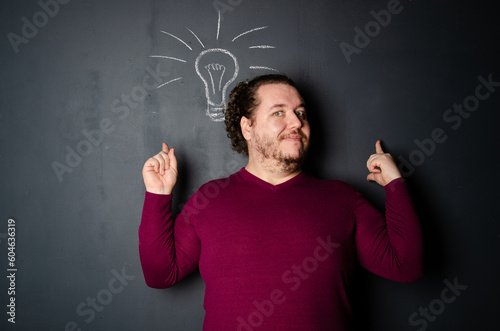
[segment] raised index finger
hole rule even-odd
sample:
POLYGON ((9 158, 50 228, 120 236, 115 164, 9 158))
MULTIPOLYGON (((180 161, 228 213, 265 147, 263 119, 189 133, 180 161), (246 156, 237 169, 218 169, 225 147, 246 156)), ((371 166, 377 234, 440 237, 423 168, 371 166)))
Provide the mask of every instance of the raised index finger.
POLYGON ((380 140, 377 140, 375 147, 376 147, 376 153, 379 154, 384 153, 382 149, 380 140))

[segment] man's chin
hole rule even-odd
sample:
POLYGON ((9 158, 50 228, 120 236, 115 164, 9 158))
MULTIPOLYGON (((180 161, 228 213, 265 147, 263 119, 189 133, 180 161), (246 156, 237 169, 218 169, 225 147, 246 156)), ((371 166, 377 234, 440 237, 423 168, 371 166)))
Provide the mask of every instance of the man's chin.
POLYGON ((281 154, 286 156, 285 157, 286 159, 295 160, 293 159, 299 160, 303 158, 304 158, 307 153, 307 152, 301 145, 300 148, 289 149, 288 151, 285 151, 281 154))
POLYGON ((291 170, 299 170, 302 166, 304 163, 306 159, 306 151, 301 151, 291 154, 287 154, 285 157, 281 158, 281 162, 288 168, 291 170))

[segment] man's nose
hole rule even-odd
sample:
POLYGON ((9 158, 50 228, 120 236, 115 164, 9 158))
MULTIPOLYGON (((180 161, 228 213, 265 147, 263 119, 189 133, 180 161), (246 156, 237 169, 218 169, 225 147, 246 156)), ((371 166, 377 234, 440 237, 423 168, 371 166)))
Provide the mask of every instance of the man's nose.
POLYGON ((294 112, 289 116, 288 126, 291 128, 301 128, 303 125, 302 119, 294 112))

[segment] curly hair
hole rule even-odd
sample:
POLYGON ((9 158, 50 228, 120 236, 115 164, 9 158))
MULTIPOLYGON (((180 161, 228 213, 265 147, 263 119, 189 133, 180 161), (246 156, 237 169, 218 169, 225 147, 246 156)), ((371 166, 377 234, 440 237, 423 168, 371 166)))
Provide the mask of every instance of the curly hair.
POLYGON ((241 154, 248 155, 248 148, 246 140, 243 136, 240 125, 241 119, 244 116, 249 119, 253 124, 254 116, 254 110, 259 105, 259 101, 257 97, 257 91, 260 86, 268 84, 286 84, 295 87, 295 83, 290 78, 285 75, 279 74, 270 74, 256 77, 250 80, 246 80, 239 83, 234 87, 230 94, 228 103, 223 112, 224 112, 227 135, 231 140, 231 145, 232 149, 241 154))

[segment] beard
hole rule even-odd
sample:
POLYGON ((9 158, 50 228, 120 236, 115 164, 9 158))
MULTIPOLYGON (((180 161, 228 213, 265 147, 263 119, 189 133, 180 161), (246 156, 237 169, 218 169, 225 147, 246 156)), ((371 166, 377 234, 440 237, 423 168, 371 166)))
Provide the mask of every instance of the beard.
POLYGON ((273 139, 269 137, 265 137, 255 136, 255 147, 259 155, 260 160, 264 163, 263 161, 270 160, 272 161, 272 167, 276 169, 274 172, 288 173, 292 173, 300 170, 306 159, 309 145, 308 142, 308 138, 300 131, 296 131, 294 132, 279 136, 278 139, 273 139), (280 148, 280 143, 291 134, 299 134, 302 138, 302 146, 298 151, 298 155, 292 155, 292 154, 283 152, 280 148))

